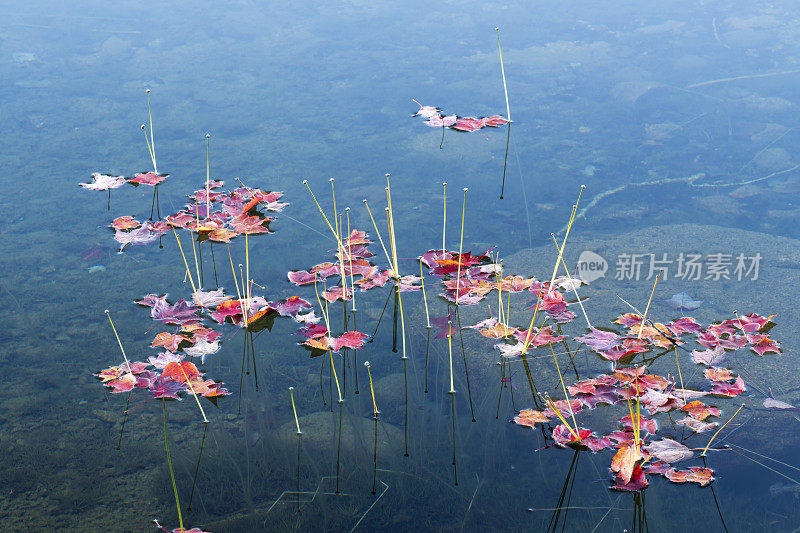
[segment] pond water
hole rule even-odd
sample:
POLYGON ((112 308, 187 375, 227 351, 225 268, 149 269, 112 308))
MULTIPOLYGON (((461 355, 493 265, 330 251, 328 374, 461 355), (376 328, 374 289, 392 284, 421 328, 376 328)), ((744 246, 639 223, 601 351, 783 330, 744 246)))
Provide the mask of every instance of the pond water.
MULTIPOLYGON (((165 425, 183 525, 208 531, 330 530, 797 531, 800 526, 797 410, 764 408, 767 397, 800 406, 799 361, 794 333, 800 272, 797 142, 800 14, 794 2, 610 2, 568 2, 555 7, 524 2, 284 3, 239 2, 202 4, 179 1, 166 4, 88 2, 0 5, 3 147, 0 158, 4 178, 0 304, 6 311, 0 359, 5 384, 0 399, 1 485, 0 518, 4 530, 142 531, 180 527, 164 441, 165 425), (337 244, 302 180, 309 183, 329 219, 334 211, 329 178, 334 178, 338 214, 350 207, 350 226, 369 232, 374 263, 386 269, 386 259, 363 201, 367 199, 385 240, 386 172, 390 175, 399 272, 418 275, 418 255, 442 247, 443 180, 447 185, 446 249, 459 250, 463 206, 463 251, 500 253, 505 274, 549 280, 558 252, 550 233, 562 240, 581 186, 586 185, 562 257, 572 270, 587 251, 608 270, 580 291, 586 314, 573 302, 574 320, 562 326, 570 351, 555 347, 566 384, 611 372, 611 363, 572 339, 587 333, 586 323, 623 332, 612 320, 649 302, 656 265, 663 268, 648 315, 664 324, 685 314, 706 325, 750 313, 775 317, 771 334, 783 353, 728 352, 723 365, 743 378, 747 390, 736 397, 700 398, 722 409, 715 429, 697 434, 676 424, 676 413, 655 415, 661 436, 683 441, 696 455, 675 468, 708 467, 715 471, 713 484, 673 483, 655 474, 639 492, 611 490, 613 448, 595 452, 553 446, 553 422, 532 429, 512 423, 519 411, 552 399, 565 396, 548 346, 502 363, 494 342, 467 328, 452 337, 453 368, 448 340, 428 329, 421 291, 403 293, 402 324, 389 285, 356 294, 356 316, 347 302, 347 326, 375 337, 360 350, 334 356, 338 373, 298 344, 297 324, 287 317, 249 338, 234 325, 203 321, 221 333, 221 349, 198 367, 232 394, 203 404, 208 425, 191 395, 165 405, 144 390, 112 395, 93 374, 124 361, 104 310, 108 310, 130 361, 147 361, 155 334, 175 329, 152 320, 148 309, 132 303, 147 294, 168 294, 170 303, 193 295, 173 234, 146 246, 120 248, 108 226, 116 216, 150 217, 154 188, 125 186, 108 194, 79 188, 95 172, 129 177, 153 169, 140 126, 149 122, 145 89, 149 89, 158 168, 170 176, 159 187, 157 217, 177 212, 205 181, 208 132, 211 179, 285 193, 269 234, 248 238, 249 262, 254 291, 274 302, 297 294, 322 314, 312 287, 289 284, 287 273, 332 260, 337 244), (495 26, 500 28, 512 125, 466 133, 425 127, 412 99, 461 116, 507 115, 495 26), (664 301, 682 292, 701 303, 693 310, 672 308, 664 301), (364 360, 369 360, 379 416, 376 423, 364 360), (686 274, 684 259, 699 256, 699 279, 686 274), (751 271, 736 270, 738 257, 760 259, 751 271), (746 406, 717 434, 705 459, 699 453, 742 404, 746 406), (302 435, 298 437, 288 388, 292 387, 302 435)), ((231 266, 248 261, 242 236, 227 249, 202 243, 203 288, 236 293, 231 266)), ((711 388, 687 351, 674 350, 647 367, 687 389, 711 388)), ((577 425, 608 435, 630 408, 625 400, 576 414, 577 425)), ((497 314, 497 291, 475 305, 458 307, 462 327, 497 314)), ((536 293, 512 295, 509 325, 527 328, 536 293)), ((424 276, 431 318, 449 314, 437 277, 424 276)), ((333 333, 344 332, 341 301, 328 307, 333 333)), ((196 281, 188 230, 180 241, 196 281)))

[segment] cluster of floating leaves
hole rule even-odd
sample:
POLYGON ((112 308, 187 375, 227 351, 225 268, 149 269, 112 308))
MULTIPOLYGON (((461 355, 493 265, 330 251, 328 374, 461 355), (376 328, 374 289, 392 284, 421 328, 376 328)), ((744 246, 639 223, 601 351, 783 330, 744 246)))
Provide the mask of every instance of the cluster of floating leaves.
POLYGON ((666 324, 643 322, 640 314, 628 313, 613 321, 629 329, 625 334, 591 327, 590 332, 574 339, 588 347, 600 357, 618 364, 630 362, 634 356, 659 348, 665 350, 654 358, 674 350, 689 353, 693 362, 707 367, 703 373, 710 386, 705 390, 683 389, 676 376, 647 374, 647 364, 631 367, 617 367, 611 372, 567 385, 571 400, 551 401, 547 410, 524 409, 513 419, 516 424, 530 427, 560 421, 552 430, 552 437, 556 446, 586 449, 596 452, 608 448, 617 450, 610 465, 614 489, 636 491, 647 487, 646 474, 661 475, 676 483, 694 482, 704 486, 713 481, 713 471, 705 467, 695 466, 682 470, 675 469, 674 464, 693 458, 694 452, 682 443, 658 435, 659 425, 654 417, 660 413, 683 416, 673 422, 697 433, 703 433, 717 428, 721 410, 696 398, 705 397, 733 398, 746 390, 743 379, 727 368, 717 366, 727 353, 746 347, 761 356, 767 353, 781 354, 779 344, 767 336, 774 323, 767 317, 751 314, 703 326, 693 318, 683 317, 666 324), (599 404, 613 406, 622 404, 629 413, 618 421, 619 427, 601 436, 589 429, 563 423, 585 410, 595 409, 599 404), (689 350, 682 345, 693 340, 706 350, 689 350), (647 417, 640 413, 641 407, 648 411, 647 417))
POLYGON ((229 243, 231 239, 241 235, 267 234, 272 232, 268 226, 273 219, 258 209, 261 208, 268 212, 281 212, 289 203, 280 202, 283 192, 265 191, 257 188, 241 187, 226 192, 213 190, 223 185, 222 181, 212 181, 207 188, 198 190, 188 197, 193 201, 186 204, 185 208, 172 215, 166 217, 163 221, 171 226, 187 229, 198 234, 198 240, 229 243))
POLYGON ((468 132, 473 132, 487 127, 491 127, 495 128, 509 123, 509 120, 499 115, 478 118, 470 117, 461 117, 455 114, 449 115, 442 115, 439 108, 432 106, 424 106, 415 100, 414 101, 419 105, 419 109, 411 116, 420 116, 426 119, 423 123, 429 127, 440 128, 449 128, 457 131, 468 132))
POLYGON ((135 186, 143 185, 154 186, 164 181, 168 176, 168 174, 159 174, 152 172, 136 173, 133 178, 126 178, 123 176, 115 176, 98 173, 92 173, 92 181, 87 183, 80 183, 79 185, 84 188, 97 191, 114 189, 122 187, 125 183, 135 186))
MULTIPOLYGON (((747 390, 743 378, 722 365, 726 354, 746 347, 761 356, 781 353, 780 344, 769 337, 773 317, 751 314, 704 325, 687 316, 663 324, 644 319, 637 313, 626 313, 613 322, 626 329, 622 332, 590 326, 587 333, 571 338, 613 365, 610 372, 564 385, 565 398, 554 401, 547 397, 547 409, 522 409, 513 420, 517 424, 530 427, 549 425, 554 446, 598 451, 616 450, 609 464, 615 490, 639 491, 648 485, 647 475, 660 475, 676 483, 694 482, 704 486, 714 481, 714 472, 704 465, 679 469, 676 464, 693 459, 696 450, 660 434, 658 415, 680 415, 673 423, 700 434, 719 428, 720 407, 699 400, 704 397, 733 398, 747 390), (648 365, 670 351, 689 353, 693 363, 703 365, 708 387, 702 390, 687 389, 675 376, 648 373, 648 365), (625 406, 628 413, 617 420, 617 427, 601 433, 578 425, 576 416, 600 406, 625 406), (639 365, 630 366, 637 357, 642 357, 639 365), (691 342, 700 348, 686 348, 691 342), (644 356, 659 349, 663 352, 644 356)), ((355 228, 338 243, 332 260, 288 273, 288 280, 296 286, 314 285, 323 317, 316 316, 312 303, 296 295, 274 303, 259 295, 229 296, 223 290, 195 291, 191 300, 168 301, 166 295, 149 294, 135 303, 150 308, 152 319, 174 328, 157 333, 150 346, 164 350, 146 361, 124 362, 95 374, 115 393, 147 388, 152 398, 177 399, 189 393, 213 400, 230 393, 220 383, 206 378, 189 358, 204 358, 219 351, 221 334, 203 321, 207 318, 219 325, 231 324, 252 332, 271 328, 276 317, 290 317, 301 326, 296 333, 304 339, 298 343, 316 355, 363 348, 368 335, 352 330, 334 336, 327 321, 327 304, 354 299, 356 293, 391 285, 399 292, 416 292, 423 288, 422 276, 399 276, 393 267, 375 265, 367 233, 355 228), (328 285, 331 277, 339 277, 338 284, 328 285)), ((566 296, 582 284, 580 279, 567 276, 545 281, 514 275, 503 276, 503 268, 488 251, 478 255, 441 249, 428 251, 417 257, 428 276, 439 279, 440 297, 449 305, 478 305, 494 291, 530 295, 529 309, 542 312, 553 325, 516 327, 503 320, 501 299, 497 314, 466 327, 494 341, 502 360, 524 358, 530 349, 568 342, 560 327, 576 317, 566 296)), ((217 190, 224 184, 215 180, 192 194, 183 209, 158 221, 142 223, 129 216, 116 217, 110 225, 122 246, 152 242, 172 229, 183 228, 197 234, 197 241, 228 242, 237 236, 271 233, 269 212, 280 212, 287 204, 280 201, 282 194, 243 186, 226 192, 217 190)), ((479 119, 440 115, 440 109, 422 105, 415 115, 427 118, 426 125, 470 131, 509 123, 500 116, 479 119)), ((93 183, 80 185, 93 190, 113 189, 125 183, 155 185, 165 177, 147 172, 132 179, 95 174, 93 183)), ((441 330, 436 338, 452 337, 456 318, 452 311, 448 316, 430 319, 441 330)), ((769 398, 763 405, 784 410, 795 407, 769 398)))
MULTIPOLYGON (((279 212, 289 204, 279 201, 284 193, 241 186, 229 191, 216 190, 224 185, 223 181, 213 180, 205 187, 187 196, 191 200, 182 209, 160 220, 140 222, 130 215, 118 216, 108 225, 114 232, 114 239, 121 244, 120 253, 128 245, 145 245, 154 242, 174 228, 182 228, 196 233, 198 242, 206 241, 230 243, 232 239, 241 235, 272 234, 269 224, 273 219, 263 212, 279 212)), ((92 190, 106 190, 119 187, 126 183, 156 185, 165 179, 167 175, 149 172, 136 175, 131 179, 94 173, 92 183, 80 183, 82 187, 92 190)))

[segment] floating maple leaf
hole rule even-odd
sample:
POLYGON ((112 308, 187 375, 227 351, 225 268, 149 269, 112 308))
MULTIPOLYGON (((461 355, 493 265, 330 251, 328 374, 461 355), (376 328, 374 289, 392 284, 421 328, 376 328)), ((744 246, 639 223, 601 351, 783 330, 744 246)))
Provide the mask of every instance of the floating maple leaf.
POLYGON ((708 406, 697 400, 695 400, 679 408, 683 411, 687 412, 691 417, 701 421, 705 421, 710 416, 718 417, 721 411, 717 408, 708 406))
POLYGON ((781 354, 780 344, 771 339, 767 335, 753 334, 750 335, 751 349, 762 356, 766 353, 774 353, 781 354))
POLYGON ((312 283, 317 279, 316 273, 311 273, 307 271, 302 270, 300 271, 288 271, 288 280, 293 283, 299 286, 312 283))
POLYGON ((168 174, 158 174, 151 172, 147 172, 145 173, 140 173, 136 174, 134 178, 127 180, 129 184, 130 183, 134 185, 145 185, 154 186, 160 183, 165 180, 168 174))
POLYGON ((298 313, 293 316, 294 320, 299 323, 311 324, 315 324, 321 321, 321 317, 316 316, 313 310, 305 314, 298 313))
MULTIPOLYGON (((180 382, 167 378, 158 378, 150 385, 149 389, 153 398, 160 399, 172 399, 181 400, 179 393, 185 391, 186 387, 180 382)), ((169 363, 173 365, 178 363, 169 363)))
POLYGON ((714 382, 714 385, 710 394, 714 394, 729 397, 737 396, 746 390, 744 382, 740 376, 738 376, 733 384, 722 382, 714 382))
POLYGON ((329 338, 329 346, 333 352, 337 352, 344 348, 359 349, 363 348, 364 341, 369 335, 356 331, 349 331, 336 338, 329 338))
POLYGON ((479 332, 482 336, 493 339, 501 339, 519 332, 518 328, 508 326, 499 322, 497 319, 493 318, 486 319, 472 326, 466 326, 466 328, 474 329, 479 332))
POLYGON ((642 449, 649 454, 667 463, 676 463, 685 460, 690 459, 694 454, 688 447, 678 442, 668 438, 664 438, 650 443, 642 449))
POLYGON ((430 323, 441 330, 435 337, 435 339, 440 339, 452 336, 458 330, 452 325, 456 323, 455 309, 450 309, 449 315, 444 317, 430 317, 430 323))
POLYGON ((667 393, 659 391, 653 389, 649 389, 643 394, 639 398, 640 403, 646 406, 651 415, 660 412, 669 412, 675 409, 682 407, 684 404, 681 398, 675 395, 674 391, 667 393))
POLYGON ((593 387, 593 391, 589 393, 576 394, 572 392, 572 388, 570 388, 570 394, 574 394, 576 398, 580 400, 582 404, 590 409, 594 409, 598 403, 603 403, 612 405, 619 402, 623 397, 615 387, 608 385, 598 384, 593 387))
POLYGON ((127 244, 139 245, 143 245, 151 243, 158 239, 162 234, 158 232, 152 232, 149 226, 142 226, 131 231, 116 230, 114 238, 118 242, 123 245, 119 248, 121 253, 127 244))
POLYGON ((575 340, 588 346, 593 350, 597 352, 611 348, 618 343, 620 336, 614 332, 604 331, 590 326, 590 333, 579 337, 576 337, 575 340))
POLYGON ((261 218, 257 216, 248 216, 244 214, 237 217, 232 220, 233 229, 236 233, 252 235, 253 234, 268 233, 272 233, 267 226, 272 219, 268 218, 261 218))
POLYGON ((215 354, 220 348, 219 341, 209 342, 203 339, 200 339, 192 346, 182 349, 188 355, 201 358, 201 364, 204 364, 205 356, 215 354))
POLYGON ((127 215, 121 216, 113 220, 110 226, 116 230, 124 230, 122 231, 133 229, 141 226, 141 222, 137 221, 132 216, 127 215))
POLYGON ((555 407, 562 416, 567 417, 581 412, 582 408, 582 403, 577 399, 563 400, 552 401, 547 409, 542 412, 552 418, 557 416, 556 412, 551 407, 555 407))
POLYGON ((330 304, 340 299, 347 301, 351 299, 353 293, 351 287, 344 288, 340 286, 334 286, 323 292, 324 297, 330 304))
POLYGON ((766 398, 763 403, 764 408, 783 409, 788 409, 798 411, 799 409, 792 405, 782 401, 771 398, 766 398))
POLYGON ((468 132, 472 132, 483 128, 485 125, 484 120, 471 117, 459 117, 452 126, 452 129, 459 131, 468 132))
POLYGON ((144 306, 148 307, 152 307, 160 301, 164 301, 166 304, 166 299, 167 295, 159 296, 156 294, 147 294, 140 300, 133 302, 135 303, 144 306))
POLYGON ((421 116, 425 118, 429 118, 437 114, 441 110, 433 106, 424 106, 417 101, 412 99, 420 108, 411 116, 421 116))
POLYGON ((437 113, 431 116, 427 120, 423 122, 426 126, 433 127, 450 127, 455 125, 457 121, 457 116, 453 115, 443 116, 437 113))
POLYGON ((702 433, 710 430, 718 426, 718 422, 706 423, 701 421, 693 417, 689 416, 675 421, 676 424, 681 425, 688 427, 697 433, 702 433))
POLYGON ((159 320, 167 324, 182 324, 188 321, 197 319, 197 312, 200 308, 182 299, 177 301, 174 305, 170 305, 164 300, 160 300, 154 303, 151 309, 151 317, 155 320, 159 320))
POLYGON ((695 363, 711 366, 715 365, 723 361, 725 356, 725 349, 717 345, 717 347, 711 348, 704 351, 691 351, 692 358, 695 363))
POLYGON ((534 428, 536 423, 547 423, 550 419, 544 412, 532 409, 522 409, 513 420, 516 424, 534 428))
MULTIPOLYGON (((656 434, 658 427, 657 421, 652 419, 647 419, 641 416, 641 414, 634 413, 634 416, 638 422, 638 426, 640 430, 643 429, 651 434, 656 434)), ((618 421, 626 431, 635 429, 632 423, 633 418, 629 414, 618 421)))
POLYGON ((582 443, 587 447, 593 452, 599 451, 603 449, 610 448, 614 446, 613 442, 608 437, 604 437, 588 436, 583 439, 582 443))
POLYGON ((325 336, 328 332, 328 329, 326 327, 319 324, 314 324, 302 327, 298 329, 297 334, 303 336, 307 338, 317 338, 325 336))
POLYGON ((692 318, 688 317, 683 317, 666 324, 666 326, 674 335, 679 336, 685 333, 698 333, 702 330, 702 326, 692 318))
POLYGON ((231 319, 234 324, 238 323, 242 316, 242 304, 240 300, 230 299, 218 304, 215 311, 211 313, 211 317, 219 323, 221 324, 225 322, 227 317, 231 317, 231 319))
POLYGON ((174 362, 179 362, 184 359, 184 355, 172 353, 168 351, 164 352, 160 352, 157 357, 148 356, 148 362, 154 367, 159 370, 163 370, 169 363, 174 362))
POLYGON ((291 296, 275 304, 272 304, 281 316, 289 316, 296 317, 299 312, 304 310, 311 309, 312 307, 311 303, 304 299, 297 296, 291 296))
POLYGON ((617 318, 612 322, 628 327, 635 325, 638 325, 642 323, 642 318, 639 314, 633 313, 626 313, 617 318))
POLYGON ((564 336, 559 336, 552 334, 554 333, 551 326, 547 326, 539 330, 531 331, 528 337, 528 330, 518 330, 512 334, 521 342, 525 343, 527 342, 529 347, 537 347, 558 342, 564 339, 564 336))
POLYGON ((407 275, 401 277, 397 282, 400 292, 409 292, 421 290, 422 286, 417 284, 422 281, 422 277, 411 275, 407 275))
POLYGON ((493 116, 482 118, 483 122, 485 126, 490 127, 498 127, 502 125, 510 123, 510 120, 506 119, 499 115, 493 115, 493 116))
POLYGON ((676 483, 693 482, 698 483, 702 486, 706 486, 714 480, 713 473, 711 469, 700 467, 691 467, 687 470, 680 470, 670 469, 663 474, 669 480, 676 483))
POLYGON ((155 347, 162 346, 171 352, 176 352, 181 342, 191 343, 191 339, 183 335, 177 335, 166 332, 163 332, 158 334, 152 342, 151 347, 155 347))
POLYGON ((766 317, 760 316, 756 314, 750 314, 739 317, 739 319, 731 321, 735 327, 742 329, 746 332, 753 333, 759 331, 777 315, 773 315, 766 317))
POLYGON ((617 473, 624 485, 630 482, 633 475, 634 468, 643 457, 641 452, 640 445, 634 444, 621 444, 612 461, 610 469, 617 473))
POLYGON ((555 427, 552 435, 556 445, 561 447, 572 446, 579 446, 583 444, 582 440, 592 435, 591 430, 579 427, 575 429, 570 428, 563 424, 561 424, 555 427))
POLYGON ((208 307, 206 308, 214 307, 231 298, 230 296, 225 296, 221 287, 212 291, 205 291, 199 290, 194 292, 192 299, 195 304, 201 307, 208 307))
POLYGON ((728 368, 713 367, 709 367, 704 372, 704 376, 709 380, 713 382, 722 382, 733 381, 735 377, 728 368))
POLYGON ((196 377, 199 377, 201 374, 195 365, 188 361, 183 361, 179 362, 171 362, 167 364, 162 372, 161 377, 163 379, 171 379, 180 383, 184 383, 196 377))
POLYGON ((79 185, 84 188, 91 190, 107 190, 121 187, 125 182, 125 178, 122 176, 114 176, 97 173, 92 173, 92 183, 80 183, 79 185))
POLYGON ((623 476, 617 475, 614 480, 614 485, 610 488, 617 490, 636 492, 641 490, 647 487, 648 483, 641 467, 637 462, 633 468, 630 478, 627 482, 624 481, 623 476))
POLYGON ((117 378, 109 380, 104 383, 107 386, 112 388, 112 393, 119 393, 131 391, 136 386, 137 380, 133 374, 129 373, 126 373, 117 378))

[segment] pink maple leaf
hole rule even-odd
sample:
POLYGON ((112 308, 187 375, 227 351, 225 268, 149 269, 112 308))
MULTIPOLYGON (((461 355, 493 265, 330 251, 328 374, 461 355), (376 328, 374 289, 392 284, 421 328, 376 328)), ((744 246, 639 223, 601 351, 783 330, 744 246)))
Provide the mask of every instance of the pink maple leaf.
POLYGON ((290 316, 295 317, 301 311, 313 308, 312 307, 311 303, 298 296, 291 296, 275 304, 271 304, 278 312, 282 316, 290 316))
POLYGON ((499 115, 493 115, 495 116, 485 117, 483 120, 485 126, 492 127, 498 127, 505 124, 511 122, 507 119, 506 119, 499 115))
POLYGON ((128 182, 137 185, 145 185, 154 186, 160 183, 165 180, 168 174, 158 174, 151 172, 144 173, 140 173, 136 174, 134 178, 129 179, 128 182))
POLYGON ((332 351, 337 352, 345 347, 353 349, 359 349, 363 348, 364 341, 369 335, 356 331, 349 331, 336 338, 329 338, 329 344, 332 351))

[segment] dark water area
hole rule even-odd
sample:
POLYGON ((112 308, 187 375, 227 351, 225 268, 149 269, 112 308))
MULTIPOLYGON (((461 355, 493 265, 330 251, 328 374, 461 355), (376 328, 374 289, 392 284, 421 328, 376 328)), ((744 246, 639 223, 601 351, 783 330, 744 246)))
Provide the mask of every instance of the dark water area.
MULTIPOLYGON (((169 530, 180 526, 164 442, 164 418, 184 526, 210 531, 487 531, 796 531, 800 528, 799 413, 763 407, 768 396, 800 406, 798 345, 793 335, 800 268, 798 114, 800 11, 793 2, 687 2, 536 5, 523 2, 283 3, 243 1, 217 4, 108 2, 0 4, 0 123, 3 127, 0 263, 0 307, 6 311, 0 337, 0 448, 2 530, 155 531, 154 518, 169 530), (703 302, 688 314, 705 325, 748 313, 777 316, 770 337, 781 343, 781 355, 740 349, 721 363, 741 376, 748 388, 739 396, 700 399, 721 409, 717 428, 698 434, 674 424, 675 414, 658 413, 659 436, 683 441, 696 455, 676 467, 704 466, 700 453, 716 430, 746 405, 717 436, 705 460, 716 480, 705 487, 650 475, 644 492, 613 491, 609 467, 616 450, 581 451, 553 446, 552 423, 532 429, 512 423, 519 411, 565 395, 548 347, 503 364, 493 341, 468 328, 453 336, 453 395, 447 339, 428 339, 425 304, 419 292, 403 293, 406 360, 402 359, 402 325, 393 331, 394 305, 389 286, 356 293, 357 312, 337 301, 328 307, 333 330, 355 328, 375 337, 361 349, 334 357, 344 401, 340 403, 329 362, 298 346, 297 323, 284 317, 249 341, 240 327, 203 320, 221 333, 221 349, 198 367, 232 393, 214 404, 203 400, 207 425, 191 394, 165 405, 142 390, 112 395, 93 374, 124 361, 104 310, 108 310, 130 361, 148 361, 154 336, 165 329, 134 301, 149 293, 168 294, 170 302, 193 295, 181 254, 171 232, 150 245, 120 247, 108 226, 117 216, 150 217, 153 187, 126 185, 110 193, 79 188, 95 173, 130 176, 153 169, 140 125, 149 123, 145 89, 149 89, 158 169, 170 175, 158 188, 161 216, 177 212, 206 179, 206 133, 210 134, 210 178, 282 193, 288 205, 270 225, 275 234, 249 237, 250 276, 268 301, 305 297, 322 316, 312 286, 294 287, 286 275, 332 259, 337 244, 302 180, 309 183, 327 216, 334 213, 329 180, 334 177, 337 211, 371 236, 372 262, 386 269, 386 259, 362 200, 367 200, 385 240, 386 173, 390 178, 400 273, 419 275, 419 255, 442 244, 443 186, 447 182, 446 249, 458 250, 465 187, 463 250, 500 253, 506 273, 549 280, 558 251, 550 233, 562 239, 581 185, 585 186, 563 257, 572 270, 585 250, 607 261, 608 272, 579 290, 591 325, 623 331, 612 320, 632 310, 619 297, 643 310, 653 287, 649 258, 670 258, 649 309, 654 321, 664 324, 684 314, 664 301, 681 292, 703 302), (412 99, 461 116, 507 115, 495 28, 500 27, 512 125, 464 133, 425 127, 412 99), (729 253, 727 278, 678 276, 679 255, 729 253), (758 274, 735 279, 736 256, 763 255, 758 274), (620 275, 624 254, 641 254, 642 275, 620 275), (370 365, 379 415, 375 423, 365 359, 370 365), (298 437, 288 388, 292 388, 303 436, 298 437), (504 199, 498 199, 505 166, 504 199)), ((581 310, 572 302, 575 320, 562 326, 575 359, 556 347, 566 384, 610 372, 611 364, 572 339, 588 332, 581 310)), ((203 288, 235 293, 226 246, 202 244, 203 288)), ((625 401, 576 414, 577 424, 607 435, 629 411, 625 401)), ((459 306, 462 327, 497 315, 497 291, 474 306, 459 306)), ((681 379, 687 389, 709 389, 703 368, 681 350, 681 379)), ((512 295, 510 324, 527 328, 534 293, 512 295)), ((424 277, 431 317, 448 315, 437 277, 424 277)), ((647 367, 674 380, 678 370, 671 351, 647 367)), ((231 242, 231 264, 246 263, 243 236, 231 242)), ((189 231, 181 230, 188 267, 195 274, 189 231)))

